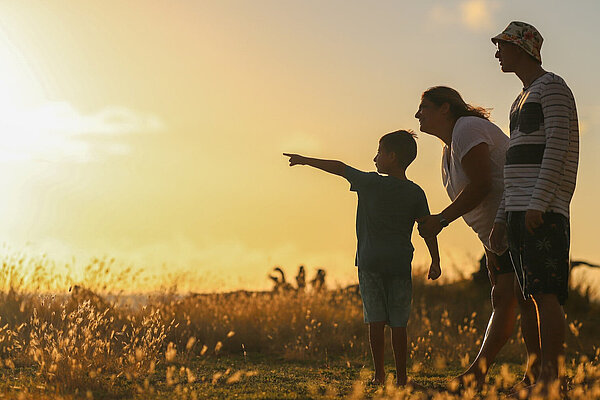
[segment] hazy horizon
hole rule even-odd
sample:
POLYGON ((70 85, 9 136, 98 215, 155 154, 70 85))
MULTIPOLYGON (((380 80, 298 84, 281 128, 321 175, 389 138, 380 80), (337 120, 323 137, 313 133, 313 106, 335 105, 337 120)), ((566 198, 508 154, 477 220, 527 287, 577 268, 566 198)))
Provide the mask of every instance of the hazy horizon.
MULTIPOLYGON (((1 242, 12 252, 36 257, 43 254, 60 264, 75 258, 81 267, 94 257, 108 257, 155 274, 192 272, 209 280, 216 290, 234 285, 269 286, 266 275, 276 264, 293 274, 300 264, 311 270, 326 268, 332 281, 351 282, 354 278, 356 198, 345 180, 303 168, 289 169, 283 151, 339 159, 363 170, 374 170, 372 161, 380 135, 398 129, 411 129, 418 133, 418 157, 406 174, 426 191, 432 213, 440 212, 449 202, 440 181, 440 141, 419 132, 414 116, 422 91, 440 83, 459 89, 466 101, 492 109, 492 119, 507 133, 508 109, 522 87, 516 76, 500 72, 490 39, 514 19, 533 23, 545 37, 542 53, 545 68, 562 76, 573 90, 578 107, 581 135, 580 170, 572 208, 572 258, 599 263, 600 255, 595 233, 599 220, 594 209, 600 177, 594 150, 599 148, 600 102, 597 95, 599 55, 594 51, 600 3, 586 0, 573 5, 564 2, 475 0, 410 2, 314 1, 121 2, 32 1, 0 4, 0 133, 1 242), (212 274, 230 278, 210 281, 212 274)), ((439 236, 443 267, 454 264, 468 275, 483 252, 477 237, 462 221, 456 221, 439 236)), ((426 264, 428 256, 422 239, 414 234, 415 265, 426 264)))

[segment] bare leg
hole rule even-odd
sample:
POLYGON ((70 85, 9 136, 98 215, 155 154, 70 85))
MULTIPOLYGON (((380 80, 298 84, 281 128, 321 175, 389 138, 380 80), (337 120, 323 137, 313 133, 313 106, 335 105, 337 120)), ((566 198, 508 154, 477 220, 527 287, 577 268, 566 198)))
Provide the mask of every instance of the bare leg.
POLYGON ((385 322, 373 322, 369 324, 369 337, 375 372, 375 376, 373 382, 376 383, 381 384, 385 382, 384 355, 385 342, 384 335, 385 322))
POLYGON ((530 299, 521 303, 521 331, 526 346, 527 354, 527 367, 523 379, 523 383, 527 385, 532 384, 536 381, 540 373, 541 361, 541 356, 540 339, 538 327, 538 320, 536 308, 534 302, 530 299))
POLYGON ((493 310, 489 320, 481 348, 477 356, 469 368, 459 378, 465 377, 469 375, 473 375, 479 385, 483 384, 489 368, 498 353, 512 335, 516 321, 516 311, 517 301, 514 295, 513 286, 514 274, 502 274, 497 276, 496 284, 492 286, 492 304, 493 310))
POLYGON ((541 349, 541 369, 539 377, 540 381, 544 384, 548 384, 558 379, 562 378, 563 371, 561 371, 560 364, 564 359, 565 327, 565 321, 564 312, 555 294, 535 294, 534 298, 538 306, 540 325, 541 349))
POLYGON ((407 334, 406 327, 391 327, 392 345, 394 354, 396 371, 396 385, 406 385, 407 381, 406 367, 407 355, 407 334))
POLYGON ((519 302, 519 306, 521 313, 521 332, 526 346, 527 354, 527 367, 522 381, 519 385, 527 386, 535 383, 540 373, 541 359, 540 339, 538 327, 538 319, 536 306, 531 298, 524 300, 518 284, 516 282, 515 287, 515 292, 519 302))
POLYGON ((492 271, 496 260, 496 256, 486 251, 490 279, 492 286, 491 296, 492 308, 492 313, 489 320, 484 338, 479 353, 469 368, 457 378, 462 379, 472 375, 479 386, 484 383, 486 375, 497 354, 506 343, 512 334, 516 323, 516 315, 517 301, 514 291, 515 274, 510 273, 495 275, 492 271))
POLYGON ((559 384, 559 390, 566 390, 564 365, 560 365, 564 362, 564 345, 566 329, 565 324, 564 312, 555 294, 543 294, 539 293, 534 295, 525 303, 530 303, 537 312, 535 321, 538 329, 538 354, 535 358, 536 363, 536 367, 529 370, 529 364, 533 364, 528 360, 528 371, 521 385, 517 385, 523 387, 531 393, 537 393, 542 396, 548 395, 551 385, 558 380, 559 384), (534 384, 527 386, 528 383, 534 384), (539 372, 536 376, 535 372, 539 372))

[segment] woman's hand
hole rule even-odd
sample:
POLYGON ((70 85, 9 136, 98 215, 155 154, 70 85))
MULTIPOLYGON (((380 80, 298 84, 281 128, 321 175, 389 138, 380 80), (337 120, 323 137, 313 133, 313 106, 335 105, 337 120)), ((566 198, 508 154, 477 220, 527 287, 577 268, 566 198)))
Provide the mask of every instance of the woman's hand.
POLYGON ((493 226, 492 230, 490 234, 489 240, 492 251, 497 254, 503 254, 507 249, 507 231, 505 222, 496 222, 493 226))
POLYGON ((438 215, 428 215, 430 216, 425 216, 417 220, 418 224, 419 235, 424 238, 428 238, 437 236, 442 229, 441 223, 438 215))

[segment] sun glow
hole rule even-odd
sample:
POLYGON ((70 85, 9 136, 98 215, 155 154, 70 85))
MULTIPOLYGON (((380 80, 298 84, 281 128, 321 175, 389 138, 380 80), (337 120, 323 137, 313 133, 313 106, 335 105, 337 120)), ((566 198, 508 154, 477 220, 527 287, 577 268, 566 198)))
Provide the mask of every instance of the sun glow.
MULTIPOLYGON (((164 125, 161 119, 155 116, 141 114, 123 107, 109 105, 92 112, 84 113, 74 105, 66 101, 48 100, 35 74, 28 64, 27 58, 12 45, 5 36, 0 41, 0 126, 0 162, 60 161, 85 162, 93 158, 91 146, 81 136, 90 134, 110 136, 143 132, 148 133, 162 130, 164 125)), ((126 146, 114 142, 106 151, 112 154, 126 154, 130 151, 126 146)))
POLYGON ((44 129, 46 121, 28 115, 31 108, 45 101, 45 96, 37 78, 29 66, 26 58, 4 35, 0 37, 0 103, 0 161, 28 160, 36 157, 42 149, 49 149, 44 129))

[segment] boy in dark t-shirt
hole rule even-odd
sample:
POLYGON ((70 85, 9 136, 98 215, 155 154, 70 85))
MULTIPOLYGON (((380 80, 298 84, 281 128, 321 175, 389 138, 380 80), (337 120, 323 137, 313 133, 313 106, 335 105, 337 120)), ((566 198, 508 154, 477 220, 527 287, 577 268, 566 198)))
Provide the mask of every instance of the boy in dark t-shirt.
MULTIPOLYGON (((407 342, 406 329, 412 296, 411 265, 414 249, 411 243, 411 235, 415 221, 429 214, 426 196, 420 187, 406 178, 405 170, 415 158, 417 150, 415 138, 412 132, 401 130, 384 135, 380 140, 377 154, 374 159, 378 173, 359 171, 339 161, 310 158, 295 154, 284 153, 289 159, 290 165, 308 165, 345 178, 352 184, 350 190, 358 193, 358 203, 356 229, 358 243, 356 255, 360 290, 363 301, 364 320, 369 326, 369 336, 375 371, 374 383, 385 382, 384 359, 384 328, 387 323, 392 329, 392 345, 394 352, 398 385, 405 385, 407 381, 406 372, 407 342)), ((437 279, 441 274, 437 238, 425 239, 432 259, 428 275, 429 279, 437 279)))

